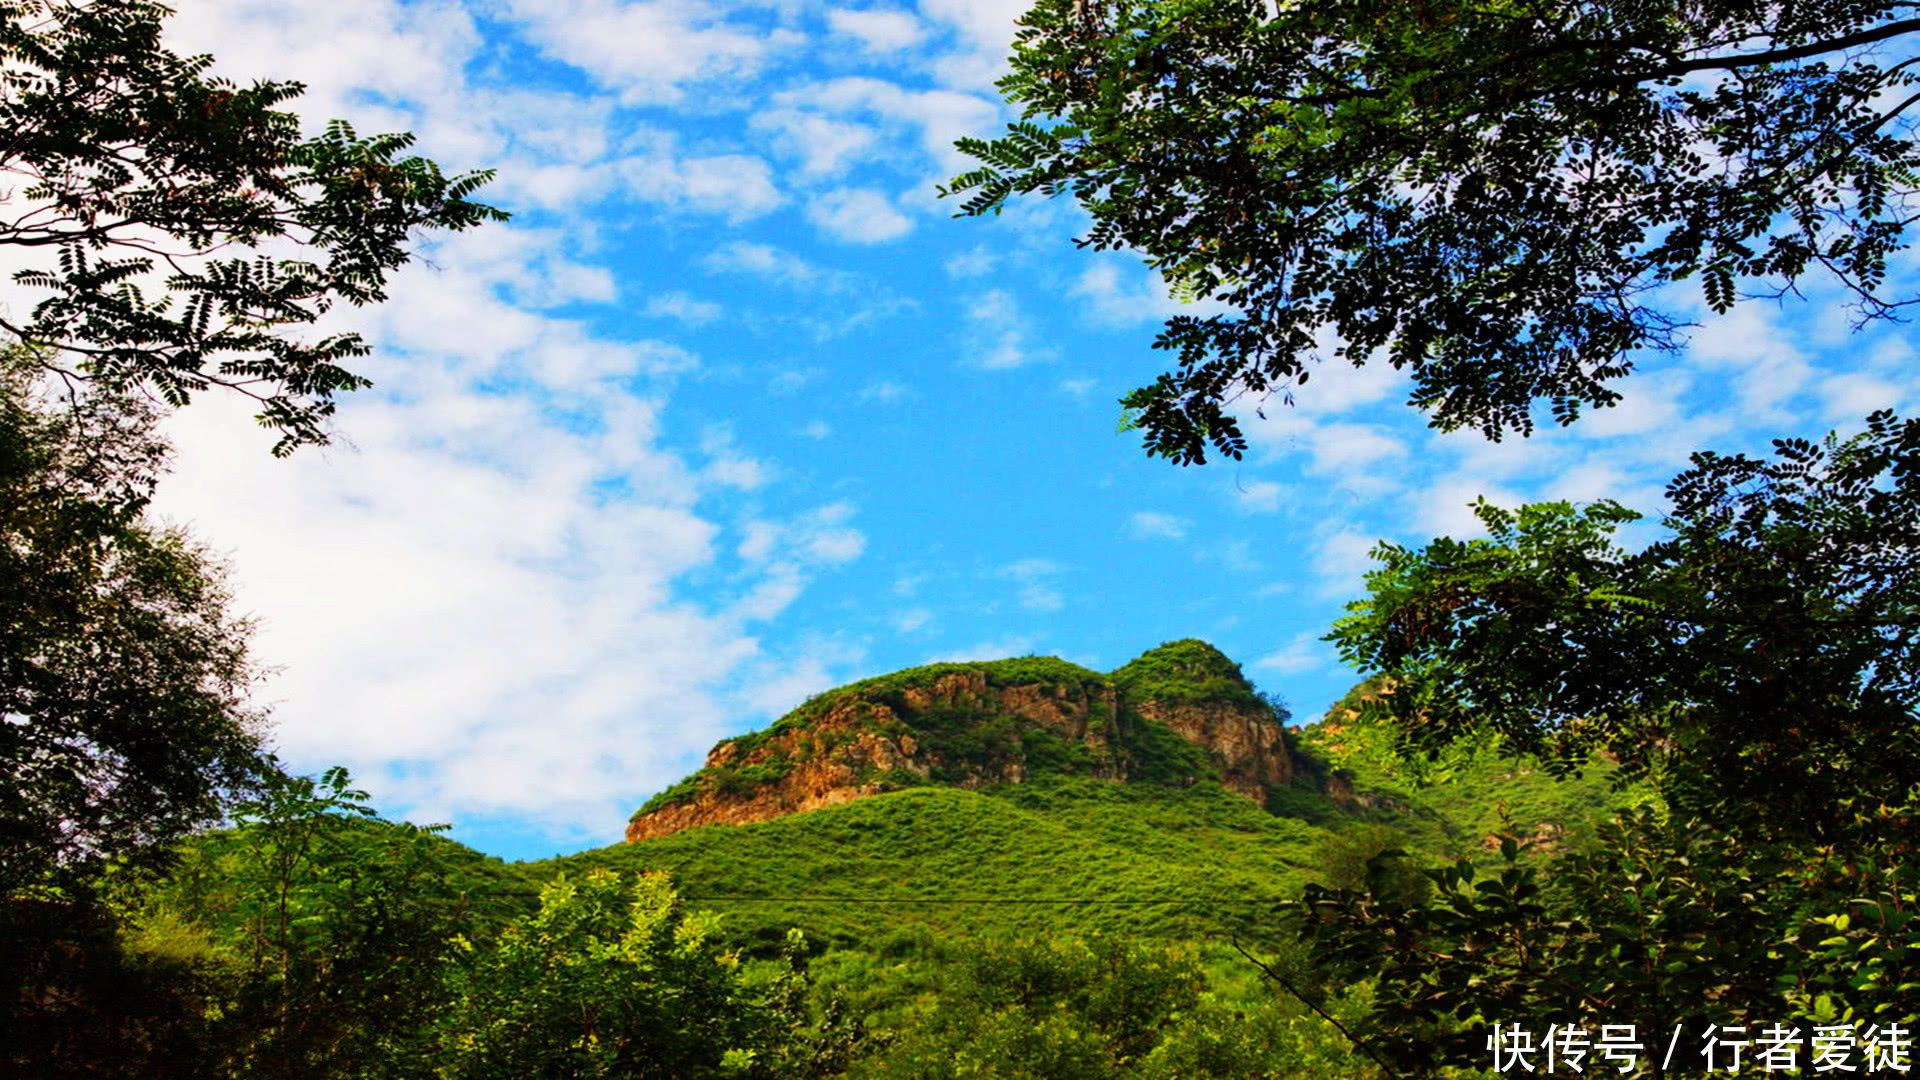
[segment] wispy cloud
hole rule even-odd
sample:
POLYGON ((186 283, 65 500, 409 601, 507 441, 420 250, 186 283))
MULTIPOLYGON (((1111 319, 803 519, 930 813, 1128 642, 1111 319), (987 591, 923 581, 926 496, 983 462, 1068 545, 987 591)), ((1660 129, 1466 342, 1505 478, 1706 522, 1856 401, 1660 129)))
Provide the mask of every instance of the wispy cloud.
POLYGON ((1020 606, 1026 611, 1041 613, 1059 611, 1066 603, 1061 593, 1051 585, 1051 579, 1061 573, 1062 568, 1051 560, 1036 558, 1025 558, 1001 567, 997 572, 997 576, 1014 581, 1017 585, 1020 606))
POLYGON ((919 19, 904 11, 880 9, 854 9, 835 8, 827 10, 826 19, 834 35, 856 39, 867 50, 874 53, 886 54, 908 49, 920 43, 926 37, 926 29, 919 19))
POLYGON ((973 295, 967 302, 965 314, 970 326, 966 356, 972 365, 989 370, 1007 370, 1023 366, 1043 355, 1030 344, 1031 326, 1014 295, 1008 290, 997 288, 973 295))
POLYGON ((1133 535, 1140 538, 1170 539, 1179 540, 1186 536, 1191 525, 1189 520, 1172 515, 1155 512, 1135 512, 1128 518, 1128 526, 1133 535))
POLYGON ((912 231, 914 221, 899 212, 881 191, 863 188, 843 188, 825 192, 809 200, 806 212, 808 219, 826 234, 844 242, 860 244, 877 244, 897 239, 912 231))
POLYGON ((1251 666, 1258 670, 1273 672, 1280 675, 1294 675, 1313 671, 1327 665, 1333 657, 1332 649, 1328 644, 1319 640, 1320 633, 1309 630, 1296 634, 1280 647, 1254 660, 1251 666))
POLYGON ((647 316, 671 318, 691 326, 701 326, 712 322, 721 316, 722 308, 718 303, 700 300, 685 291, 676 290, 651 297, 643 311, 647 316))

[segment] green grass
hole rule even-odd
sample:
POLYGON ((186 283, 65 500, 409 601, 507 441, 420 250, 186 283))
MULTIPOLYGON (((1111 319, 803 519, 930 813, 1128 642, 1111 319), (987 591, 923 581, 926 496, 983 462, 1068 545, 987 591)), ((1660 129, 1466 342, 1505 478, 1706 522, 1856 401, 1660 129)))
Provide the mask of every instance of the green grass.
POLYGON ((1183 940, 1258 932, 1269 916, 1264 902, 1292 897, 1314 875, 1312 861, 1325 832, 1300 820, 1276 817, 1210 781, 1181 789, 1065 778, 981 792, 923 787, 751 825, 703 827, 635 844, 619 845, 527 866, 536 875, 602 866, 624 871, 669 870, 692 905, 725 912, 732 941, 759 949, 776 944, 791 925, 826 945, 869 948, 918 926, 943 937, 1001 933, 1110 933, 1183 940), (1117 900, 1171 901, 1151 904, 957 903, 952 901, 1117 900), (793 897, 844 897, 832 903, 800 903, 793 897))

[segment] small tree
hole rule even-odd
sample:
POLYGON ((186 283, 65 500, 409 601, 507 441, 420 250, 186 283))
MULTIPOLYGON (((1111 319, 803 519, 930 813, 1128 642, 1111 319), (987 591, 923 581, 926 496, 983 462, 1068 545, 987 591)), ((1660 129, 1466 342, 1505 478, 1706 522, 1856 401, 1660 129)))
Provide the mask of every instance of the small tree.
POLYGON ((1420 551, 1381 544, 1367 599, 1353 604, 1332 635, 1349 663, 1386 676, 1366 706, 1392 720, 1408 749, 1430 750, 1458 740, 1489 742, 1565 770, 1606 749, 1630 770, 1652 771, 1669 803, 1729 831, 1773 839, 1849 840, 1861 834, 1913 844, 1912 807, 1920 795, 1920 663, 1911 646, 1920 628, 1920 423, 1882 412, 1853 439, 1779 441, 1771 461, 1701 452, 1671 486, 1670 537, 1633 554, 1619 549, 1612 534, 1639 515, 1607 501, 1580 509, 1551 502, 1509 511, 1478 504, 1491 538, 1465 542, 1441 538, 1420 551))
POLYGON ((540 910, 509 925, 494 948, 476 956, 460 978, 448 1028, 444 1075, 451 1080, 581 1080, 619 1077, 623 1080, 696 1080, 723 1075, 726 1055, 760 1043, 761 1006, 743 990, 735 959, 715 952, 713 917, 685 914, 666 875, 646 872, 626 881, 610 870, 596 869, 577 879, 562 875, 542 889, 540 910))
POLYGON ((381 822, 343 768, 335 767, 318 778, 273 775, 259 796, 234 808, 236 828, 194 840, 170 880, 146 900, 150 917, 183 919, 204 933, 224 962, 211 997, 208 1043, 229 1076, 254 1080, 420 1076, 432 1063, 435 1023, 445 999, 444 969, 467 915, 438 827, 381 822))
POLYGON ((1632 1023, 1643 1029, 1770 1021, 1913 1028, 1920 927, 1914 920, 1920 811, 1920 685, 1911 645, 1920 617, 1920 423, 1878 412, 1856 438, 1779 442, 1771 460, 1701 453, 1671 487, 1670 537, 1632 554, 1613 543, 1614 530, 1637 516, 1616 505, 1535 504, 1512 512, 1480 504, 1487 540, 1438 540, 1418 551, 1382 544, 1369 592, 1332 634, 1348 660, 1383 675, 1364 707, 1391 720, 1409 753, 1477 742, 1572 769, 1601 749, 1655 780, 1671 814, 1646 806, 1599 830, 1590 848, 1554 859, 1547 877, 1517 862, 1510 838, 1498 873, 1482 873, 1467 860, 1431 873, 1437 895, 1423 904, 1369 890, 1308 888, 1298 909, 1320 950, 1378 986, 1379 1048, 1411 1064, 1485 1064, 1485 1024, 1632 1023))

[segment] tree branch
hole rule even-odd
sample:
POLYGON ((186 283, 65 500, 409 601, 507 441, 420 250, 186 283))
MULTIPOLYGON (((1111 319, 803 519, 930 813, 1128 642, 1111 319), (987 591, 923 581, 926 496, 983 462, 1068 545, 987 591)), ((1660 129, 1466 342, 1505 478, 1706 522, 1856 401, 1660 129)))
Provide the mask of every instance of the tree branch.
POLYGON ((1890 39, 1914 31, 1920 31, 1920 18, 1901 20, 1840 37, 1782 49, 1771 49, 1763 52, 1721 57, 1705 57, 1618 76, 1613 82, 1637 82, 1650 78, 1660 78, 1713 69, 1731 69, 1796 60, 1890 39))
POLYGON ((1332 1025, 1360 1051, 1376 1062, 1387 1076, 1398 1080, 1398 1074, 1364 1042, 1358 1038, 1336 1019, 1293 986, 1286 978, 1252 955, 1236 939, 1230 939, 1236 950, 1266 975, 1332 1025))

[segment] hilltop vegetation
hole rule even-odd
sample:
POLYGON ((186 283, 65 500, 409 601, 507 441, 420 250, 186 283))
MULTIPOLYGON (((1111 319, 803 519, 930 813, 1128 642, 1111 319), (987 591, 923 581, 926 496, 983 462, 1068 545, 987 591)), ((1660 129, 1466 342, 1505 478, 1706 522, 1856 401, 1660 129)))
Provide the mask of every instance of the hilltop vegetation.
MULTIPOLYGON (((722 802, 747 800, 809 763, 844 763, 844 769, 815 768, 811 783, 837 787, 845 799, 922 786, 986 786, 1072 777, 1124 778, 1136 783, 1184 786, 1218 773, 1203 747, 1141 712, 1155 703, 1211 706, 1276 729, 1284 721, 1257 694, 1234 663, 1205 642, 1189 639, 1162 645, 1108 676, 1049 656, 927 665, 859 681, 815 696, 764 729, 723 740, 714 747, 704 768, 649 799, 634 815, 635 821, 703 799, 717 807, 713 819, 727 820, 722 802)), ((804 795, 786 801, 804 805, 804 795)))
POLYGON ((1150 650, 1110 674, 1111 681, 1133 702, 1154 701, 1177 704, 1214 705, 1259 709, 1266 706, 1237 664, 1205 641, 1185 638, 1150 650))

